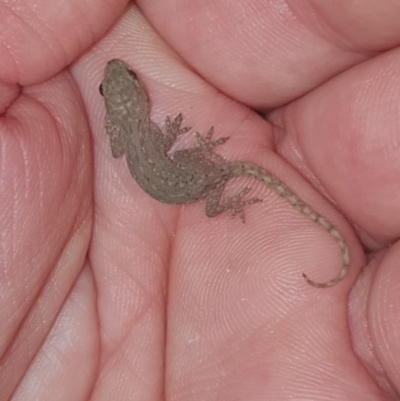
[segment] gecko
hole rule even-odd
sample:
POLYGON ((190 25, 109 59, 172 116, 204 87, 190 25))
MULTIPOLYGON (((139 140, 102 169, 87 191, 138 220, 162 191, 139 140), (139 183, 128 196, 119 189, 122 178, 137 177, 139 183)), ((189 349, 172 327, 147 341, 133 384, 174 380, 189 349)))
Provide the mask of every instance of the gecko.
POLYGON ((150 101, 145 87, 134 72, 122 60, 114 59, 107 63, 99 90, 104 99, 106 112, 106 131, 110 138, 112 155, 116 159, 125 154, 128 167, 132 176, 141 188, 154 199, 167 204, 185 204, 206 198, 205 212, 208 217, 214 217, 225 211, 229 212, 234 218, 237 214, 244 222, 243 207, 263 201, 258 198, 243 199, 252 189, 247 187, 234 196, 223 199, 224 186, 228 181, 237 177, 247 177, 259 181, 272 190, 303 215, 314 222, 328 233, 339 246, 342 256, 342 266, 337 276, 327 282, 319 283, 311 280, 305 273, 301 274, 309 285, 319 288, 328 288, 340 282, 347 273, 349 265, 349 253, 347 245, 339 231, 327 220, 310 207, 275 176, 266 170, 252 163, 241 161, 227 161, 221 156, 214 152, 214 148, 225 143, 229 138, 223 137, 213 141, 213 127, 203 136, 196 132, 196 145, 191 148, 176 151, 169 157, 168 152, 178 137, 188 132, 191 128, 182 126, 183 118, 181 113, 173 119, 166 117, 164 130, 160 129, 150 118, 150 101))

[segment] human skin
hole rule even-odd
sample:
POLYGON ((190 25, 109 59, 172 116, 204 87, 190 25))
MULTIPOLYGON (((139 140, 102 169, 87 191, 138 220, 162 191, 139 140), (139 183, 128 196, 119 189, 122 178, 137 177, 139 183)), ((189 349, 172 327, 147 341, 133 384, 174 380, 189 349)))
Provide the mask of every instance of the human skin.
MULTIPOLYGON (((40 1, 32 9, 28 2, 0 2, 0 15, 3 21, 1 70, 0 239, 0 393, 5 400, 238 400, 293 399, 372 400, 395 399, 399 384, 398 304, 400 208, 399 108, 400 102, 400 6, 395 1, 371 1, 321 2, 291 0, 286 2, 158 0, 138 1, 136 6, 119 0, 40 1), (152 98, 152 119, 158 124, 182 111, 185 124, 204 134, 213 125, 216 137, 231 137, 217 152, 228 160, 248 160, 271 171, 337 227, 350 247, 350 271, 343 281, 330 289, 311 288, 301 277, 302 271, 317 282, 334 278, 341 264, 340 254, 331 237, 261 185, 252 183, 252 194, 265 200, 246 209, 246 224, 225 214, 212 219, 206 218, 202 201, 182 207, 161 204, 144 193, 131 177, 123 159, 113 160, 104 126, 104 104, 98 90, 107 60, 121 58, 139 74, 152 98)), ((244 185, 240 180, 227 189, 233 194, 244 185)), ((179 146, 189 146, 194 138, 188 133, 179 146)))

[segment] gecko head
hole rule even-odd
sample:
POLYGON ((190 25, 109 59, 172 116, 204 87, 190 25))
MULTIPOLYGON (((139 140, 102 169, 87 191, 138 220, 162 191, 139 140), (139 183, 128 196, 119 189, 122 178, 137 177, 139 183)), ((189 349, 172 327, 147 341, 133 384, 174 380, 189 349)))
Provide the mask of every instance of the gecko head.
MULTIPOLYGON (((117 59, 112 59, 107 63, 105 71, 105 76, 111 77, 115 77, 122 76, 127 73, 135 80, 137 80, 138 79, 136 74, 122 61, 117 59)), ((104 97, 104 93, 103 82, 102 82, 99 87, 99 91, 102 96, 104 97)))

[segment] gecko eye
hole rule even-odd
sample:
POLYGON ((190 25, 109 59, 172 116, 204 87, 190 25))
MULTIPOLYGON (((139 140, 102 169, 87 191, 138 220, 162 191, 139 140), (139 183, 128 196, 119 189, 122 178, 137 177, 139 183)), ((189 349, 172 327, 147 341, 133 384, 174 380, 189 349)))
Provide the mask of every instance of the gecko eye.
POLYGON ((103 96, 104 96, 103 92, 103 88, 101 83, 99 87, 99 91, 102 97, 103 96))
POLYGON ((127 69, 128 72, 131 77, 132 77, 136 80, 138 79, 136 73, 133 71, 129 69, 127 69))

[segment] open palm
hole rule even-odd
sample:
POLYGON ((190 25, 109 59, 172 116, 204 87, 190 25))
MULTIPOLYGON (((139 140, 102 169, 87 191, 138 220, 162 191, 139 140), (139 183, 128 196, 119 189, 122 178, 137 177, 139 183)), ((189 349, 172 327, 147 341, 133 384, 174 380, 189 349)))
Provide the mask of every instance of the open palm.
MULTIPOLYGON (((400 113, 400 6, 390 1, 385 7, 368 0, 360 7, 359 2, 297 2, 146 0, 126 7, 125 1, 37 1, 35 9, 24 1, 11 3, 0 1, 3 20, 1 75, 0 230, 0 316, 1 331, 0 400, 192 400, 395 399, 400 383, 398 328, 399 318, 397 279, 400 275, 396 241, 400 231, 399 141, 400 113), (342 264, 339 248, 329 235, 259 183, 241 180, 230 181, 226 193, 236 193, 246 185, 264 202, 245 208, 246 224, 226 213, 212 219, 205 217, 203 200, 183 207, 161 204, 144 193, 131 177, 124 158, 113 160, 104 125, 104 104, 98 90, 107 60, 121 58, 138 73, 152 97, 151 119, 161 127, 166 117, 183 113, 184 124, 203 134, 213 125, 216 138, 230 136, 229 142, 215 150, 227 160, 246 160, 257 164, 276 175, 313 208, 333 223, 345 238, 350 250, 350 271, 343 281, 330 289, 316 289, 304 283, 301 272, 320 283, 336 276, 342 264)), ((188 132, 177 146, 190 147, 195 137, 188 132)))

